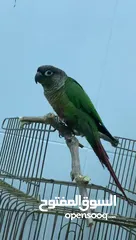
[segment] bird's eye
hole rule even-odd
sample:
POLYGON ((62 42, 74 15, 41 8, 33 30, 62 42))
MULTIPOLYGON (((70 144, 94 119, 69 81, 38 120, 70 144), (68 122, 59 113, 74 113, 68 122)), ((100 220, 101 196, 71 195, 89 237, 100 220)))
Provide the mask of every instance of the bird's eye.
POLYGON ((50 70, 48 70, 45 72, 45 76, 49 76, 53 75, 53 72, 50 70))

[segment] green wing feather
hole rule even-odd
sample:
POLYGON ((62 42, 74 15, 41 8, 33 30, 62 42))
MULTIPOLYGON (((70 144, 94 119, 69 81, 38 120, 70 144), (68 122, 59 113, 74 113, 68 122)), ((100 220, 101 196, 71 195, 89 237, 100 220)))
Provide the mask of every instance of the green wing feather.
POLYGON ((67 95, 69 99, 76 107, 76 108, 81 109, 88 114, 97 122, 101 124, 103 124, 101 119, 94 106, 90 99, 79 83, 73 79, 69 77, 68 78, 65 84, 66 88, 65 89, 67 95))
POLYGON ((69 99, 76 107, 76 108, 81 109, 85 112, 94 120, 97 127, 100 132, 106 135, 113 141, 113 145, 116 146, 118 145, 118 140, 115 139, 106 128, 103 123, 101 119, 92 102, 82 87, 78 82, 73 79, 69 77, 68 77, 66 82, 65 85, 65 90, 66 94, 69 99))

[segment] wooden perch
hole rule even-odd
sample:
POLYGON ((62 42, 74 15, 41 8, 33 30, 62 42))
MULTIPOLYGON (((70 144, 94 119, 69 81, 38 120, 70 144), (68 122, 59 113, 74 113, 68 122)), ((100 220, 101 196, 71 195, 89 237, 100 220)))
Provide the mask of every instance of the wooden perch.
MULTIPOLYGON (((53 114, 54 113, 50 113, 44 116, 36 117, 21 117, 19 118, 21 125, 21 127, 22 129, 24 125, 34 123, 42 123, 47 125, 51 125, 56 131, 57 129, 59 133, 62 137, 66 137, 67 135, 67 138, 73 135, 72 133, 65 124, 61 121, 60 121, 59 117, 53 114)), ((79 147, 83 148, 84 147, 83 145, 79 143, 79 147)))
MULTIPOLYGON (((19 119, 21 123, 21 127, 22 127, 27 124, 34 123, 32 122, 48 124, 50 125, 57 130, 58 130, 59 134, 64 137, 67 145, 70 151, 71 155, 72 162, 72 166, 71 177, 72 181, 75 180, 79 189, 79 192, 83 200, 84 199, 88 197, 87 193, 86 184, 88 184, 90 180, 91 179, 87 176, 83 176, 81 172, 80 162, 79 153, 79 147, 83 147, 83 145, 79 143, 79 142, 72 132, 69 129, 57 116, 51 113, 48 114, 42 117, 23 117, 19 118, 19 119)), ((85 221, 87 221, 87 226, 91 227, 93 225, 93 221, 92 218, 89 218, 85 221)), ((91 214, 91 212, 90 208, 85 212, 91 214)))
MULTIPOLYGON (((34 123, 41 123, 45 124, 49 125, 48 124, 52 126, 56 131, 57 129, 63 138, 66 135, 70 135, 71 137, 72 133, 71 132, 65 124, 61 121, 60 120, 58 116, 52 113, 50 113, 44 116, 34 117, 20 117, 19 119, 21 123, 21 127, 22 127, 27 124, 34 123)), ((109 137, 99 132, 99 134, 100 138, 110 143, 112 144, 110 145, 113 145, 109 137)), ((76 131, 74 131, 74 135, 79 136, 81 135, 76 131)), ((83 148, 84 147, 83 145, 79 143, 79 147, 83 148)))

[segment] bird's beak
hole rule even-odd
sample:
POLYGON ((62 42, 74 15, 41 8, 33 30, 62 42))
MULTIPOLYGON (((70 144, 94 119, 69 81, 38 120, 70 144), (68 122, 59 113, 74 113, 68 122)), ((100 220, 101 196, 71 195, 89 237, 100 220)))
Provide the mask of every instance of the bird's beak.
POLYGON ((37 85, 38 81, 40 84, 43 76, 40 72, 37 72, 35 76, 35 81, 37 85))

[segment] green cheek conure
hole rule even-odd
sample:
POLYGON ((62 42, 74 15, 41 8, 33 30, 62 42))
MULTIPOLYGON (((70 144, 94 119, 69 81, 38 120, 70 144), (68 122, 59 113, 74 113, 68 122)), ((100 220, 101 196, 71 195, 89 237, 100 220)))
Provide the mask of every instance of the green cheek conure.
POLYGON ((45 96, 55 111, 58 115, 74 133, 74 129, 83 136, 85 136, 87 140, 93 149, 103 166, 105 165, 108 169, 120 191, 124 194, 124 195, 127 200, 127 197, 109 161, 109 158, 100 141, 100 136, 99 132, 107 136, 110 140, 113 146, 118 146, 118 140, 113 137, 106 128, 103 123, 93 104, 88 96, 80 84, 76 81, 70 77, 62 70, 52 66, 48 65, 44 65, 39 67, 35 76, 35 81, 40 83, 43 87, 45 96))

